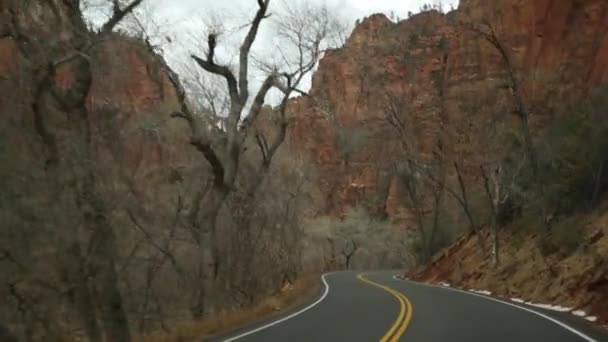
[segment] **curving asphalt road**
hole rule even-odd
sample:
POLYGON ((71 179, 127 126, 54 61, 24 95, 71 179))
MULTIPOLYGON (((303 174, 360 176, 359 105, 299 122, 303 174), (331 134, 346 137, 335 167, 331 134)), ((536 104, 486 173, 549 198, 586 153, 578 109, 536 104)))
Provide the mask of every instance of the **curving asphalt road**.
POLYGON ((337 272, 324 275, 322 293, 314 302, 285 314, 281 317, 220 338, 214 341, 271 342, 275 341, 306 342, 326 341, 435 342, 451 341, 462 342, 511 342, 516 341, 579 342, 608 341, 608 335, 570 314, 561 314, 501 301, 491 297, 450 289, 396 279, 393 272, 337 272))

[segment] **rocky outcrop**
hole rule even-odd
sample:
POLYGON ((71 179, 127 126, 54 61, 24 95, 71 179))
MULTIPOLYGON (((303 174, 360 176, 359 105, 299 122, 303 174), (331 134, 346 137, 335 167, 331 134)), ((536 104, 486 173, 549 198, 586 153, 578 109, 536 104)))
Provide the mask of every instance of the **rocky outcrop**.
MULTIPOLYGON (((116 36, 109 39, 93 49, 92 58, 95 62, 92 66, 93 80, 87 100, 90 137, 99 173, 107 186, 102 190, 112 192, 112 196, 124 198, 125 192, 134 195, 133 191, 147 198, 138 198, 137 202, 150 207, 151 220, 154 221, 154 213, 161 215, 156 205, 167 205, 166 210, 175 210, 175 201, 178 196, 177 188, 169 192, 166 187, 186 178, 186 174, 192 171, 194 155, 188 145, 189 130, 184 123, 169 118, 168 113, 177 108, 177 99, 161 60, 139 42, 116 36)), ((43 152, 43 144, 35 126, 34 114, 31 110, 34 99, 31 91, 36 85, 28 77, 18 77, 19 73, 28 73, 28 61, 20 54, 11 38, 0 39, 0 91, 3 95, 0 107, 3 114, 2 123, 3 138, 8 147, 17 149, 22 159, 30 161, 43 173, 47 157, 43 152)), ((61 138, 65 118, 52 111, 45 111, 46 129, 61 138)), ((69 89, 76 82, 74 73, 68 68, 63 68, 56 75, 58 85, 63 89, 69 89)))
MULTIPOLYGON (((189 129, 182 121, 170 119, 167 115, 178 108, 174 87, 170 82, 163 61, 141 41, 116 34, 103 39, 88 50, 91 65, 92 81, 86 100, 91 145, 94 152, 95 162, 109 190, 128 178, 132 190, 148 196, 150 201, 140 201, 154 206, 164 199, 174 201, 178 193, 167 193, 163 186, 185 178, 184 170, 191 170, 194 155, 188 146, 189 129)), ((32 109, 38 77, 45 66, 36 64, 38 54, 45 53, 48 60, 57 61, 74 53, 69 43, 77 33, 69 22, 58 18, 66 17, 68 12, 61 4, 48 3, 56 8, 24 9, 14 15, 21 23, 22 33, 41 40, 48 38, 46 51, 29 51, 27 46, 20 50, 12 34, 0 39, 0 106, 3 137, 22 152, 27 151, 21 158, 31 159, 42 171, 47 156, 40 155, 43 142, 38 133, 32 109), (51 30, 45 25, 35 22, 31 19, 59 23, 51 30), (65 50, 59 49, 65 45, 65 50)), ((63 63, 57 70, 54 81, 59 89, 67 93, 77 86, 80 76, 74 69, 73 63, 63 63)), ((66 118, 60 113, 45 108, 43 112, 45 129, 61 140, 66 118)), ((3 13, 9 15, 8 10, 3 13)))
MULTIPOLYGON (((608 3, 602 0, 568 1, 546 0, 502 0, 498 1, 462 0, 458 10, 445 14, 432 11, 418 14, 395 24, 382 15, 373 15, 363 20, 355 29, 343 48, 327 52, 313 79, 312 93, 316 100, 300 99, 293 102, 293 123, 290 138, 296 147, 310 152, 319 167, 328 200, 327 211, 340 212, 347 206, 365 204, 392 216, 407 215, 403 203, 403 190, 390 171, 399 159, 399 137, 386 118, 387 112, 393 110, 408 127, 408 136, 423 156, 429 156, 441 133, 440 127, 450 127, 446 145, 452 157, 471 162, 479 155, 474 146, 484 145, 488 124, 497 115, 509 116, 513 109, 508 92, 504 89, 505 69, 497 51, 476 33, 469 29, 470 24, 491 23, 502 43, 506 46, 522 83, 523 93, 533 112, 531 117, 533 132, 538 131, 548 119, 608 79, 608 3), (363 203, 362 198, 374 198, 373 203, 363 203)), ((468 169, 467 177, 474 177, 468 169)))

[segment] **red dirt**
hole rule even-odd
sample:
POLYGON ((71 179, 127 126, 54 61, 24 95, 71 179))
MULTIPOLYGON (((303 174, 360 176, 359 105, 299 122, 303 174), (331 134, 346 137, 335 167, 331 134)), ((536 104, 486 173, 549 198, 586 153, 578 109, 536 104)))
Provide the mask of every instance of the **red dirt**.
MULTIPOLYGON (((410 277, 419 281, 432 283, 445 282, 457 287, 467 289, 473 288, 487 290, 498 296, 509 298, 518 297, 528 301, 563 305, 584 311, 589 314, 597 317, 597 324, 608 325, 608 210, 604 208, 589 215, 574 218, 574 222, 585 230, 584 243, 572 253, 556 252, 544 256, 539 249, 540 244, 538 234, 526 233, 525 227, 517 226, 506 227, 500 239, 501 249, 501 264, 494 269, 485 257, 480 254, 477 242, 477 236, 470 234, 459 239, 435 257, 429 265, 415 270, 410 277)), ((485 230, 482 236, 489 246, 489 233, 485 230)))

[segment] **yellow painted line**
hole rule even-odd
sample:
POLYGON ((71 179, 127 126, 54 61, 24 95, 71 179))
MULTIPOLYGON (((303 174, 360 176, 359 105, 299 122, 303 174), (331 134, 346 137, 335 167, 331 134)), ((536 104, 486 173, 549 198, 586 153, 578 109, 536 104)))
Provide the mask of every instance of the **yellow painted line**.
POLYGON ((398 342, 400 338, 405 332, 411 321, 413 313, 413 307, 409 299, 402 294, 397 292, 399 296, 401 296, 404 300, 407 306, 407 313, 402 325, 394 336, 392 342, 398 342))
POLYGON ((357 278, 362 281, 371 285, 382 289, 388 292, 397 298, 400 304, 400 311, 398 317, 389 330, 380 340, 380 342, 398 342, 400 337, 403 335, 411 320, 412 316, 413 308, 410 301, 405 296, 391 288, 365 278, 363 274, 359 274, 357 278))

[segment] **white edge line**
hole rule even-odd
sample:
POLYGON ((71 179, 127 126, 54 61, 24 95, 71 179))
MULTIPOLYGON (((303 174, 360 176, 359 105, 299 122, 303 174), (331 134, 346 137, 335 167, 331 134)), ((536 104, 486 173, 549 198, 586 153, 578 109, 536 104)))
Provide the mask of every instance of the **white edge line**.
POLYGON ((222 341, 225 342, 230 342, 251 335, 260 331, 279 324, 297 316, 311 309, 317 305, 325 299, 329 292, 329 286, 325 277, 333 273, 327 273, 322 275, 321 279, 325 287, 324 293, 316 301, 302 309, 298 311, 287 316, 272 322, 241 334, 222 341))
MULTIPOLYGON (((412 283, 429 287, 432 287, 459 292, 493 301, 514 307, 532 313, 548 320, 577 335, 588 342, 598 342, 598 341, 579 331, 574 328, 551 317, 536 311, 532 310, 528 308, 517 305, 501 300, 491 297, 474 293, 453 288, 426 284, 416 282, 412 282, 412 283)), ((405 281, 399 278, 396 275, 392 278, 399 281, 405 281)))

